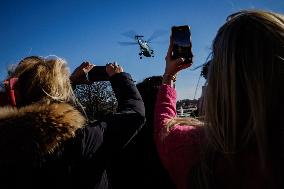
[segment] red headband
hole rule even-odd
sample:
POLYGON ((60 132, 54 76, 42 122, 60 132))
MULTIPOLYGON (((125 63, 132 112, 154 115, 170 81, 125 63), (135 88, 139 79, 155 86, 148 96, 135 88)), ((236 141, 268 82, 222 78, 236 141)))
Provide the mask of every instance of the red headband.
POLYGON ((15 84, 17 83, 18 79, 19 78, 14 77, 12 78, 8 79, 10 80, 5 80, 4 83, 6 89, 8 101, 10 105, 15 106, 16 106, 16 100, 14 90, 15 84))

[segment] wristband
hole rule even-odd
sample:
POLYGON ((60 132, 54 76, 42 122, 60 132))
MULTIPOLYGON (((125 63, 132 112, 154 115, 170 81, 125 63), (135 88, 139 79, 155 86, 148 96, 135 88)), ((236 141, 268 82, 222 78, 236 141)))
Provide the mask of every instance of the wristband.
POLYGON ((175 74, 176 75, 168 74, 164 74, 163 77, 164 78, 172 80, 174 83, 176 80, 177 75, 175 74))
POLYGON ((175 88, 176 74, 175 75, 169 74, 164 74, 163 77, 163 81, 162 82, 163 84, 167 84, 174 88, 175 88))

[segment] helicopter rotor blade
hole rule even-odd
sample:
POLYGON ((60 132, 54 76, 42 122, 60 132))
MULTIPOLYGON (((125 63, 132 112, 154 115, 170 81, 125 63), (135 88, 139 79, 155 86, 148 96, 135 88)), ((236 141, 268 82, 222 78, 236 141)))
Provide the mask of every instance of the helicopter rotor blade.
POLYGON ((134 39, 136 35, 137 36, 138 35, 137 32, 133 31, 135 30, 132 30, 122 33, 122 35, 129 38, 134 39))
POLYGON ((118 42, 119 44, 123 46, 136 45, 138 43, 134 42, 118 42))
POLYGON ((164 30, 159 29, 159 30, 154 31, 152 35, 151 35, 147 41, 147 42, 151 42, 152 40, 165 34, 166 34, 166 31, 164 30))

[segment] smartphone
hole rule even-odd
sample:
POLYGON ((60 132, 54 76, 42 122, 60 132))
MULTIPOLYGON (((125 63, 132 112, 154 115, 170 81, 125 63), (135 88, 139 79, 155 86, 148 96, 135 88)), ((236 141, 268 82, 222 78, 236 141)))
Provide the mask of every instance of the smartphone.
POLYGON ((109 81, 109 76, 106 71, 106 66, 94 66, 88 73, 88 77, 89 81, 109 81))
POLYGON ((186 59, 185 60, 185 63, 192 63, 193 54, 192 51, 191 35, 190 28, 188 25, 185 25, 181 26, 173 26, 172 29, 173 48, 172 55, 173 59, 182 58, 186 59))

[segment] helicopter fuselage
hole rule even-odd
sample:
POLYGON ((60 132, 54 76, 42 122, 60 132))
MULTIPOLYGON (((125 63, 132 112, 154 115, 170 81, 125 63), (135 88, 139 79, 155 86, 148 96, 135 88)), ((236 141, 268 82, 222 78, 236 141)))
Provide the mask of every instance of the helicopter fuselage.
POLYGON ((140 47, 140 51, 142 51, 138 54, 141 56, 142 54, 146 57, 153 57, 153 50, 151 50, 147 42, 142 39, 139 39, 137 36, 137 43, 138 43, 140 47))

